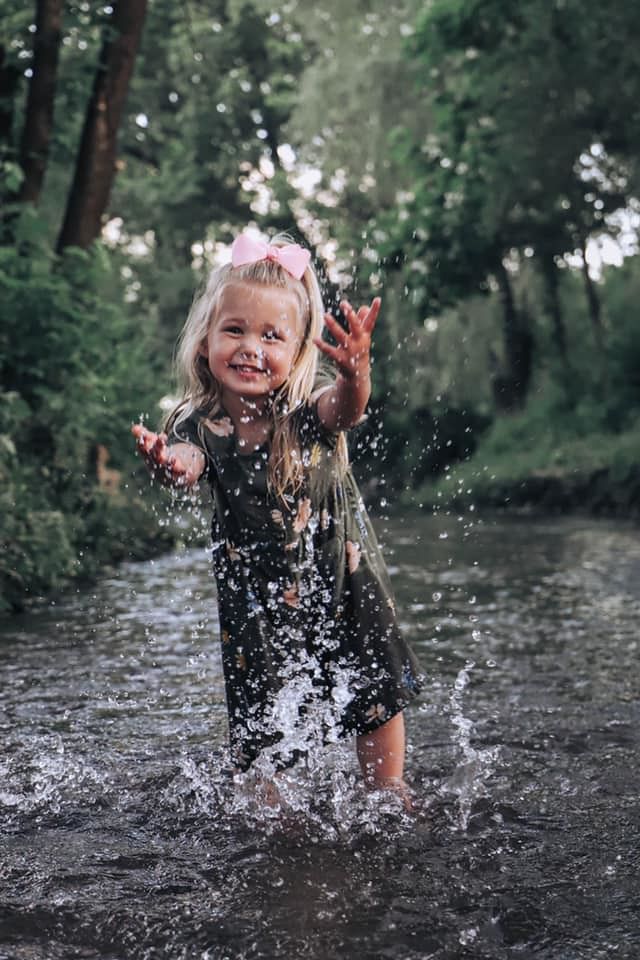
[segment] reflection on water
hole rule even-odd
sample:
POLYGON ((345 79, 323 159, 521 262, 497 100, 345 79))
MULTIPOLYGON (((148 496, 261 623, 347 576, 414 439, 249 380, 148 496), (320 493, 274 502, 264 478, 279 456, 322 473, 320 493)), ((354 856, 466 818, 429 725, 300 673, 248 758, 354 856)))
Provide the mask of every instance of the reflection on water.
POLYGON ((235 782, 226 755, 225 709, 207 553, 201 549, 123 568, 109 581, 0 624, 0 831, 0 960, 81 958, 351 958, 408 960, 521 957, 574 960, 637 956, 638 914, 638 634, 640 607, 640 539, 634 529, 586 521, 470 520, 410 515, 379 523, 404 623, 430 679, 418 705, 409 710, 409 777, 425 804, 419 816, 407 817, 397 801, 361 792, 351 746, 331 746, 287 774, 281 786, 284 813, 264 803, 249 776, 235 782))

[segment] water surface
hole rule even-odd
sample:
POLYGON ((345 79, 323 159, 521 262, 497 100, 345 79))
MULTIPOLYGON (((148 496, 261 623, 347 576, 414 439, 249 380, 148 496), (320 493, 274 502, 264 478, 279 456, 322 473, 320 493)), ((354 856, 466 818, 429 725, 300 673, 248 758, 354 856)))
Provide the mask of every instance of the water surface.
POLYGON ((60 960, 66 958, 245 960, 271 958, 435 960, 531 957, 558 960, 637 958, 640 928, 638 623, 640 619, 640 536, 629 526, 581 520, 484 519, 409 515, 379 522, 403 623, 429 678, 419 702, 407 712, 409 736, 408 776, 425 808, 412 818, 395 801, 362 792, 351 745, 326 748, 284 783, 285 814, 264 805, 249 778, 235 785, 226 754, 226 726, 213 590, 206 550, 197 549, 126 567, 96 586, 0 623, 0 960, 60 960))

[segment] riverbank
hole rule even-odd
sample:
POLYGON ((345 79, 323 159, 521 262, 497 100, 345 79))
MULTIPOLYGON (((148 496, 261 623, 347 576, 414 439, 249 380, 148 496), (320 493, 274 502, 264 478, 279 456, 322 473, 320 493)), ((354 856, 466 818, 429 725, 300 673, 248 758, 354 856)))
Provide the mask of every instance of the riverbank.
POLYGON ((19 511, 16 507, 5 516, 0 559, 0 614, 19 612, 76 587, 81 587, 107 575, 123 562, 148 559, 166 553, 180 543, 195 540, 200 530, 182 509, 176 510, 164 492, 150 489, 145 498, 121 492, 109 496, 96 488, 91 491, 82 507, 75 512, 48 509, 19 511))
POLYGON ((503 451, 495 438, 489 437, 471 460, 452 466, 436 483, 428 483, 404 495, 403 500, 421 504, 423 508, 435 510, 449 507, 463 511, 474 510, 519 508, 544 513, 566 513, 575 512, 640 520, 640 427, 617 434, 601 432, 542 443, 538 439, 522 437, 518 445, 503 451))

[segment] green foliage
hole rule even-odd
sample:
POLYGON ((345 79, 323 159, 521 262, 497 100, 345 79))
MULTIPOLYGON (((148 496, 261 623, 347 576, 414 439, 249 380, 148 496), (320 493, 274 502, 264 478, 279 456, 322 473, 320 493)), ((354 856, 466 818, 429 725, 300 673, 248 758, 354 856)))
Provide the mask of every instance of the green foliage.
MULTIPOLYGON (((594 2, 507 4, 493 0, 464 0, 340 7, 332 1, 310 12, 294 1, 285 13, 317 51, 302 79, 302 96, 290 127, 303 158, 319 167, 319 192, 304 201, 318 231, 338 242, 335 266, 355 299, 382 292, 383 310, 375 342, 374 401, 394 439, 387 449, 397 481, 414 478, 425 455, 416 417, 444 406, 489 415, 501 383, 521 380, 532 362, 532 396, 520 422, 527 451, 551 462, 558 444, 605 430, 619 437, 637 410, 637 334, 632 305, 635 289, 628 270, 610 270, 604 283, 592 282, 595 301, 590 303, 579 261, 592 237, 620 234, 629 219, 610 216, 634 201, 640 127, 637 47, 618 42, 639 29, 638 9, 620 1, 605 7, 594 2), (628 311, 616 308, 614 299, 624 299, 628 291, 628 311), (602 301, 601 320, 596 316, 598 298, 602 301)), ((503 428, 505 450, 522 441, 511 418, 494 426, 496 444, 503 428)))
MULTIPOLYGON (((549 507, 603 507, 623 511, 631 496, 636 516, 639 512, 640 434, 637 424, 640 412, 640 383, 637 364, 640 356, 636 314, 632 310, 634 290, 638 283, 638 262, 635 258, 622 268, 612 268, 605 274, 602 291, 609 327, 609 346, 605 356, 600 358, 594 349, 591 331, 583 325, 568 323, 573 336, 571 354, 574 365, 567 380, 551 365, 539 373, 525 409, 521 414, 495 419, 476 454, 448 470, 443 477, 423 486, 409 498, 434 506, 446 504, 500 506, 510 503, 546 502, 549 507), (595 483, 591 500, 590 479, 595 483)), ((569 282, 567 296, 575 298, 575 290, 569 282)))
POLYGON ((593 429, 586 435, 571 434, 570 426, 564 433, 561 425, 551 434, 528 415, 519 415, 513 422, 508 419, 497 421, 477 454, 469 461, 455 465, 437 480, 405 495, 406 503, 420 502, 426 506, 458 509, 538 505, 549 509, 584 510, 602 509, 640 518, 640 477, 638 451, 640 444, 640 432, 637 426, 618 434, 593 429))
POLYGON ((0 457, 1 508, 0 513, 0 595, 4 606, 19 605, 27 595, 35 596, 75 576, 86 576, 115 555, 134 555, 144 549, 143 528, 147 529, 146 542, 157 538, 151 513, 125 495, 127 478, 136 465, 127 425, 143 411, 151 408, 157 400, 156 376, 160 368, 150 357, 150 341, 141 324, 113 295, 114 280, 101 250, 70 250, 61 262, 41 243, 42 225, 32 211, 26 211, 17 230, 19 249, 0 247, 0 301, 2 305, 0 328, 0 457), (120 470, 121 491, 108 498, 98 487, 96 467, 96 444, 103 444, 110 453, 110 465, 120 470))
MULTIPOLYGON (((600 97, 603 86, 612 94, 608 79, 609 55, 619 48, 613 32, 607 28, 604 42, 589 14, 601 26, 602 10, 596 3, 588 14, 582 3, 550 4, 540 0, 519 7, 487 0, 461 0, 431 4, 420 18, 411 51, 422 67, 422 88, 433 109, 434 126, 426 140, 408 127, 398 140, 399 160, 412 165, 416 180, 404 227, 391 232, 420 259, 421 270, 411 278, 422 289, 425 308, 432 311, 479 290, 483 292, 502 259, 513 251, 529 247, 543 260, 580 248, 587 237, 596 231, 613 230, 605 215, 625 205, 628 193, 621 138, 612 136, 600 97), (595 143, 601 144, 595 155, 589 154, 595 143)), ((627 29, 637 28, 637 12, 616 3, 616 21, 627 20, 627 29)))
MULTIPOLYGON (((120 169, 111 200, 111 215, 121 220, 118 245, 141 286, 139 300, 157 310, 165 348, 170 349, 188 308, 196 281, 192 266, 209 263, 217 243, 228 242, 239 228, 255 218, 253 193, 246 178, 251 173, 259 176, 260 165, 266 162, 278 166, 277 148, 282 142, 281 130, 297 94, 297 80, 303 65, 301 44, 284 34, 277 18, 261 13, 253 3, 233 4, 219 0, 215 4, 198 2, 187 5, 161 3, 151 5, 121 133, 120 169), (147 256, 131 257, 126 248, 137 238, 143 238, 149 249, 147 256)), ((278 226, 291 230, 295 220, 287 208, 278 226)))
MULTIPOLYGON (((74 577, 93 575, 107 562, 143 554, 174 537, 168 526, 158 527, 145 469, 136 460, 128 427, 132 419, 149 414, 155 427, 158 398, 168 389, 170 355, 195 287, 194 246, 199 243, 201 264, 252 215, 253 187, 244 180, 268 159, 277 167, 281 131, 295 99, 304 56, 301 43, 282 29, 278 18, 250 3, 150 4, 120 136, 118 174, 108 213, 116 225, 109 235, 110 251, 99 245, 87 253, 69 248, 61 260, 51 253, 66 201, 108 9, 72 1, 65 4, 53 130, 39 212, 21 205, 5 206, 0 251, 0 470, 2 485, 0 606, 15 606, 74 577), (108 496, 97 484, 96 453, 100 445, 109 453, 108 469, 120 472, 120 490, 108 496), (130 475, 140 475, 145 502, 129 492, 130 475)), ((33 42, 32 9, 16 13, 7 7, 4 65, 10 66, 12 96, 5 101, 0 158, 3 194, 14 195, 22 177, 19 152, 33 42)), ((285 184, 279 192, 287 205, 294 191, 285 184)), ((279 225, 291 229, 291 215, 286 210, 279 225)))
POLYGON ((609 329, 608 349, 610 376, 610 387, 607 398, 608 406, 619 423, 629 424, 637 418, 640 411, 640 325, 638 321, 638 304, 640 296, 640 260, 637 256, 627 260, 621 268, 608 270, 605 276, 606 311, 609 329))

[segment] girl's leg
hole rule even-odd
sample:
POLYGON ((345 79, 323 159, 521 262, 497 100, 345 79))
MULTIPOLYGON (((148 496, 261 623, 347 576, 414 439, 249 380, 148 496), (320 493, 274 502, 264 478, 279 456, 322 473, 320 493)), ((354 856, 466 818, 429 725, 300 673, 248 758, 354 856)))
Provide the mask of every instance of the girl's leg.
POLYGON ((384 724, 371 732, 357 737, 357 753, 366 785, 371 788, 404 786, 403 777, 405 750, 405 729, 403 713, 401 711, 384 724))

